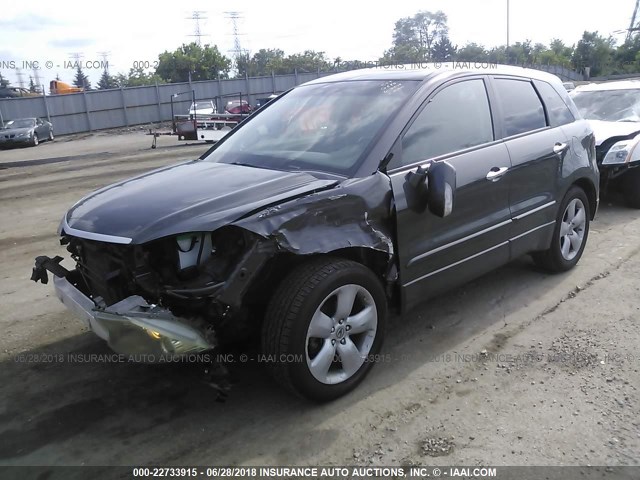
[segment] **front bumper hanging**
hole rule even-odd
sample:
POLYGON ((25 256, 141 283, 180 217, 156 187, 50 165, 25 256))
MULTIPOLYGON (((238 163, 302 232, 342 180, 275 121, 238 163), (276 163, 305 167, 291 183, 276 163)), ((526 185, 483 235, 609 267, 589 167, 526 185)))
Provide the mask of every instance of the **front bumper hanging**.
POLYGON ((174 316, 168 309, 155 305, 148 304, 141 296, 133 295, 107 307, 102 307, 98 298, 94 301, 74 286, 66 277, 70 272, 60 265, 61 257, 37 257, 31 280, 48 283, 47 271, 54 274, 53 281, 56 295, 63 304, 77 316, 99 337, 106 341, 114 351, 121 354, 138 356, 140 361, 158 361, 165 357, 181 356, 212 350, 217 345, 213 333, 189 324, 187 320, 174 316))

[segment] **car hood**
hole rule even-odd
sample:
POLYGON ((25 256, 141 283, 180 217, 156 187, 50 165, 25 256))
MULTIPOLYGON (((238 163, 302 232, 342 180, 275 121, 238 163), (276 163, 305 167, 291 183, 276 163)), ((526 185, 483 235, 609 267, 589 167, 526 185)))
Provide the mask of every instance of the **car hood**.
POLYGON ((139 244, 169 235, 195 231, 212 231, 266 206, 280 203, 293 197, 300 196, 336 185, 337 180, 322 180, 306 173, 296 173, 201 161, 193 161, 157 170, 104 188, 82 199, 68 211, 61 225, 61 230, 78 237, 109 239, 102 236, 119 237, 115 242, 139 244))
POLYGON ((596 145, 598 146, 608 139, 614 137, 624 137, 631 136, 636 133, 640 132, 640 122, 619 122, 611 121, 589 120, 594 132, 596 139, 596 145))
POLYGON ((19 134, 28 133, 32 131, 34 127, 30 127, 32 128, 16 128, 4 129, 0 129, 0 135, 17 135, 19 134))

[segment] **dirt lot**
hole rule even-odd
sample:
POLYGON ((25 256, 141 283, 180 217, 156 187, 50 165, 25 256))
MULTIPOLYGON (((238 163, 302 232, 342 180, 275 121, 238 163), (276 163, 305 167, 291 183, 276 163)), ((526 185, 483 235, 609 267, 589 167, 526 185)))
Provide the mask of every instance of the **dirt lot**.
POLYGON ((84 194, 113 181, 166 164, 199 156, 207 145, 177 145, 175 139, 161 139, 157 150, 149 150, 150 138, 134 133, 120 136, 102 134, 62 140, 32 148, 0 152, 0 331, 0 465, 128 465, 141 464, 290 465, 397 464, 474 465, 636 465, 640 463, 640 330, 640 214, 613 200, 604 200, 583 259, 571 273, 554 276, 536 270, 527 257, 456 290, 391 323, 382 361, 355 393, 322 407, 290 397, 271 382, 256 360, 232 365, 236 382, 226 403, 216 402, 216 392, 200 381, 196 369, 181 365, 151 366, 100 361, 111 352, 71 316, 53 295, 52 288, 28 281, 35 255, 66 254, 57 242, 56 229, 63 212, 84 194), (55 163, 28 162, 52 157, 55 163))

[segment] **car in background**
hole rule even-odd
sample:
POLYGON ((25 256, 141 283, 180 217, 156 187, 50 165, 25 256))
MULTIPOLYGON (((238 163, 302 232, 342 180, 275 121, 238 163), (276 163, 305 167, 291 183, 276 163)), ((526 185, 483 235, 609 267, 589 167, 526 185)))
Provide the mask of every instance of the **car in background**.
POLYGON ((2 87, 0 90, 0 98, 10 98, 31 97, 40 96, 40 94, 32 92, 25 88, 19 87, 2 87))
POLYGON ((574 83, 570 81, 566 81, 568 82, 563 82, 563 87, 569 92, 575 89, 576 87, 574 83))
POLYGON ((204 115, 212 115, 217 114, 217 108, 215 102, 211 100, 206 101, 198 101, 191 104, 188 114, 191 115, 201 116, 204 115))
POLYGON ((271 101, 279 96, 280 95, 273 93, 275 94, 272 94, 267 97, 262 97, 257 99, 256 104, 256 109, 262 107, 271 101))
POLYGON ((590 121, 596 137, 596 156, 601 175, 603 194, 609 190, 621 191, 626 204, 633 208, 640 208, 640 125, 640 80, 625 80, 579 86, 571 92, 571 97, 585 119, 590 121))
POLYGON ((250 114, 253 110, 251 106, 248 101, 242 100, 232 100, 227 102, 225 106, 225 112, 231 114, 250 114))
POLYGON ((6 122, 0 130, 0 147, 7 147, 25 145, 37 146, 42 141, 47 140, 54 141, 53 125, 49 122, 39 118, 25 118, 21 119, 17 119, 6 122))
POLYGON ((572 269, 582 256, 598 203, 598 180, 592 128, 579 114, 557 77, 537 70, 493 65, 488 69, 467 69, 439 64, 431 68, 358 70, 324 77, 296 87, 254 113, 199 158, 107 186, 78 202, 63 216, 57 233, 76 264, 71 271, 60 265, 61 257, 38 256, 30 278, 47 284, 50 271, 58 298, 116 351, 125 355, 154 354, 147 361, 208 351, 254 336, 262 338, 262 353, 275 379, 292 392, 319 402, 334 399, 351 391, 380 360, 388 308, 402 315, 423 301, 529 253, 537 264, 555 273, 572 269))

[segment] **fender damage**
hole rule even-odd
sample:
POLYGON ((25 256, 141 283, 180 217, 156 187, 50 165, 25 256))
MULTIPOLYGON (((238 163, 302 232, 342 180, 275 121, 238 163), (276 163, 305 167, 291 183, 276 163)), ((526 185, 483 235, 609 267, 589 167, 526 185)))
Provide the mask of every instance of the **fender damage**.
POLYGON ((76 268, 70 271, 60 265, 60 258, 38 257, 31 279, 47 283, 47 271, 54 273, 54 283, 58 297, 117 352, 130 354, 146 353, 179 355, 209 350, 230 339, 247 336, 254 328, 271 288, 285 275, 287 266, 304 256, 324 254, 347 255, 375 263, 374 269, 390 289, 397 278, 394 252, 391 185, 388 176, 378 172, 365 178, 347 180, 335 186, 325 184, 308 193, 299 193, 284 200, 277 198, 271 202, 249 210, 221 226, 202 222, 191 222, 187 231, 128 245, 116 244, 75 237, 62 230, 61 241, 76 262, 76 268), (184 264, 180 246, 190 242, 191 248, 211 249, 210 255, 198 255, 195 262, 184 264))

